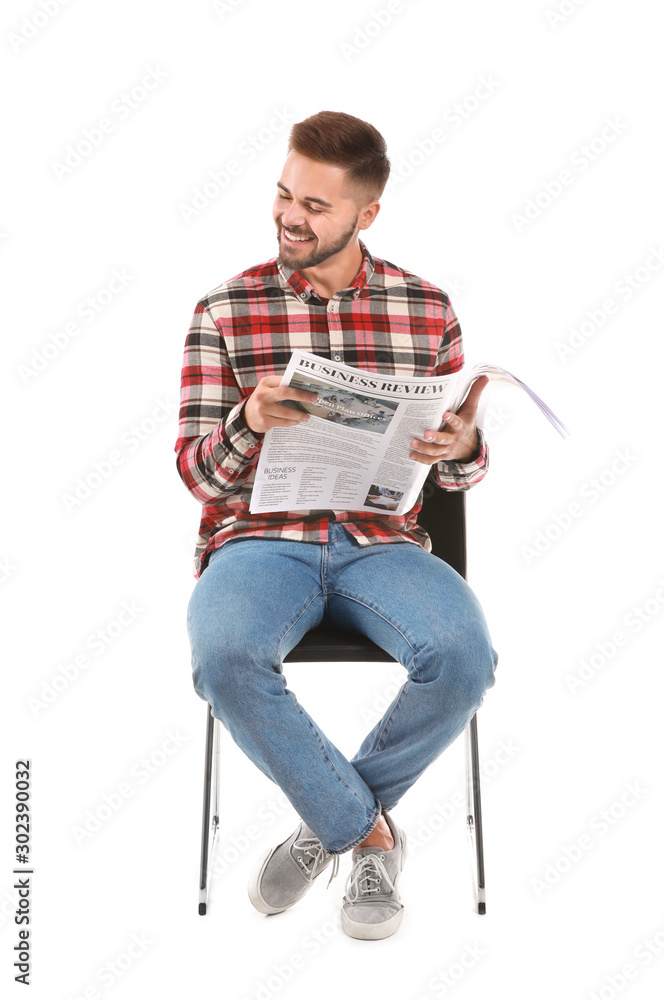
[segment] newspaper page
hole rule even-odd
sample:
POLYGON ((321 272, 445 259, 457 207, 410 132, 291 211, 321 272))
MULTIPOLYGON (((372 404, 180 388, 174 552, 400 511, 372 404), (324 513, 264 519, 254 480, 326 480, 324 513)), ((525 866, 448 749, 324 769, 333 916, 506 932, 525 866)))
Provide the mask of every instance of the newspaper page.
POLYGON ((389 376, 367 372, 296 349, 280 383, 318 393, 316 400, 308 404, 293 400, 282 403, 311 413, 309 420, 292 427, 276 427, 266 432, 257 464, 250 505, 250 513, 322 509, 366 511, 389 511, 401 516, 413 508, 431 466, 409 459, 411 439, 422 438, 426 429, 440 427, 460 374, 422 378, 389 376))

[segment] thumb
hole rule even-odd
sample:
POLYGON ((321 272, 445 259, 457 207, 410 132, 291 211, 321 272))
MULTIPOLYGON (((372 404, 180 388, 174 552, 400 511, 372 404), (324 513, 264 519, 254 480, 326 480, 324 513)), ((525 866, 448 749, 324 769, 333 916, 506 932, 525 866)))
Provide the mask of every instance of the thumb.
POLYGON ((489 378, 485 375, 475 381, 472 385, 464 402, 457 412, 466 416, 471 415, 475 417, 477 413, 480 397, 483 391, 489 383, 489 378))

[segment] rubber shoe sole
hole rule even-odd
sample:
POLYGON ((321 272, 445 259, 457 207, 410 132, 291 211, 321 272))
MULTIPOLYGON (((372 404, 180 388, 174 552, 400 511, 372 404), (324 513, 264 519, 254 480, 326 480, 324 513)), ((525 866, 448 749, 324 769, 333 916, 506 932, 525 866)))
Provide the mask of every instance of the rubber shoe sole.
POLYGON ((282 912, 295 904, 292 903, 280 908, 272 906, 266 902, 260 892, 260 885, 265 868, 274 853, 279 848, 270 848, 261 857, 254 868, 251 874, 248 886, 248 892, 251 903, 258 911, 264 914, 274 914, 282 912))
POLYGON ((379 924, 369 923, 363 923, 352 921, 342 908, 341 915, 342 927, 346 934, 353 938, 363 940, 379 940, 390 936, 395 933, 401 923, 403 915, 403 907, 390 918, 390 919, 379 924))
MULTIPOLYGON (((348 936, 362 940, 379 940, 390 936, 397 931, 402 921, 404 909, 403 905, 393 916, 386 921, 379 923, 373 923, 357 922, 348 917, 344 909, 341 910, 341 918, 342 928, 348 936)), ((400 873, 403 869, 407 853, 405 835, 402 847, 400 873)))

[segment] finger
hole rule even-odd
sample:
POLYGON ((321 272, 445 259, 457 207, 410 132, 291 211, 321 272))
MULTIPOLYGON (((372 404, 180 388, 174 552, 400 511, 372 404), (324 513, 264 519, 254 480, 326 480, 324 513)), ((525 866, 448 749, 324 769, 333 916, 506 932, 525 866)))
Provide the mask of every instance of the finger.
POLYGON ((424 444, 430 444, 436 446, 448 446, 458 442, 458 433, 454 432, 427 430, 423 436, 424 442, 418 438, 413 439, 410 443, 413 448, 417 448, 424 444))
POLYGON ((318 398, 317 393, 305 390, 298 389, 287 386, 284 386, 280 388, 278 395, 283 399, 292 399, 303 402, 313 402, 318 398))
POLYGON ((276 403, 267 405, 263 411, 264 415, 272 419, 284 420, 290 423, 299 422, 310 419, 310 415, 307 411, 301 410, 291 406, 287 403, 282 403, 278 401, 276 403))
POLYGON ((488 376, 482 376, 473 383, 465 400, 458 412, 465 415, 470 414, 474 417, 476 415, 481 394, 488 384, 489 380, 488 376))
POLYGON ((441 445, 440 443, 433 442, 429 443, 425 443, 418 440, 411 441, 411 447, 416 453, 442 458, 449 448, 450 444, 441 445))
POLYGON ((446 426, 449 430, 450 436, 457 434, 463 430, 465 425, 464 422, 459 415, 451 412, 446 412, 443 416, 446 426))
POLYGON ((281 376, 275 375, 265 376, 260 379, 256 387, 268 388, 272 388, 281 384, 281 376))

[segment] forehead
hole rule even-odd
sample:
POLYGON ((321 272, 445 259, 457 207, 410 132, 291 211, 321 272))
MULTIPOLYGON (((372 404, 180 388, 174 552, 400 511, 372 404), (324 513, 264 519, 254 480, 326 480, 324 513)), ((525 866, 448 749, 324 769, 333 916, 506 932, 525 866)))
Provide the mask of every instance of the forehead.
POLYGON ((339 166, 314 160, 291 151, 286 158, 279 181, 295 198, 302 200, 309 198, 322 199, 332 204, 351 200, 348 196, 346 170, 339 166))

